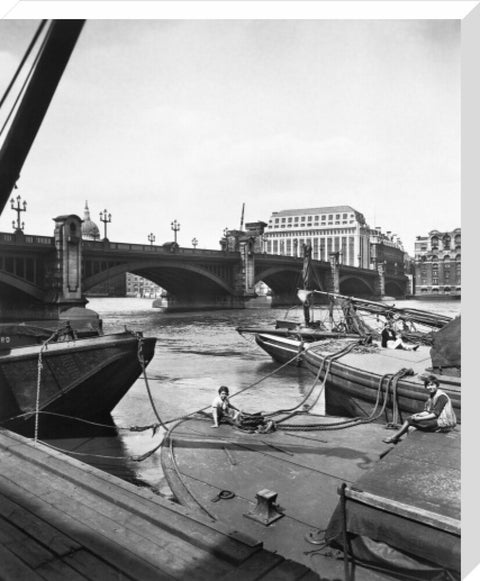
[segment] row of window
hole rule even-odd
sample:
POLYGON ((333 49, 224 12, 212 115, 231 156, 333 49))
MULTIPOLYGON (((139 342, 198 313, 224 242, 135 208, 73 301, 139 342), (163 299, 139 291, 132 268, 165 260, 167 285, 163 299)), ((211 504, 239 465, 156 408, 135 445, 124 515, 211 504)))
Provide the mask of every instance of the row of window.
POLYGON ((341 263, 354 266, 354 237, 345 237, 327 238, 316 238, 277 240, 267 241, 266 246, 267 253, 284 255, 289 256, 297 256, 302 252, 304 244, 309 244, 312 248, 312 258, 316 260, 328 261, 330 253, 337 252, 342 252, 341 263))
MULTIPOLYGON (((428 262, 432 262, 434 264, 435 264, 439 261, 439 257, 437 255, 433 255, 430 260, 427 260, 427 256, 425 256, 417 257, 417 261, 419 258, 422 263, 428 262)), ((441 260, 444 262, 448 263, 449 261, 453 260, 457 262, 461 260, 461 256, 462 255, 458 254, 452 259, 449 255, 444 256, 441 260)))
MULTIPOLYGON (((289 217, 275 218, 274 221, 275 224, 299 223, 300 222, 312 222, 314 221, 318 223, 321 219, 322 223, 327 221, 331 222, 334 220, 338 221, 342 220, 346 221, 350 218, 353 219, 355 214, 342 213, 344 214, 335 214, 335 218, 333 214, 325 215, 314 215, 289 217)), ((270 225, 272 222, 272 218, 269 222, 270 225)))
MULTIPOLYGON (((340 229, 336 228, 337 229, 317 230, 310 230, 306 232, 292 232, 288 233, 288 236, 329 236, 327 235, 335 236, 340 235, 351 234, 356 231, 352 228, 344 228, 340 229)), ((285 234, 265 232, 265 236, 269 238, 275 238, 275 237, 287 239, 285 234)))
POLYGON ((321 224, 317 221, 312 224, 310 223, 306 224, 303 222, 299 224, 298 223, 292 224, 276 224, 272 226, 270 222, 269 228, 278 229, 293 228, 305 226, 309 227, 314 226, 321 226, 342 225, 353 224, 356 222, 353 220, 348 221, 346 220, 341 222, 339 221, 324 223, 323 221, 321 224))

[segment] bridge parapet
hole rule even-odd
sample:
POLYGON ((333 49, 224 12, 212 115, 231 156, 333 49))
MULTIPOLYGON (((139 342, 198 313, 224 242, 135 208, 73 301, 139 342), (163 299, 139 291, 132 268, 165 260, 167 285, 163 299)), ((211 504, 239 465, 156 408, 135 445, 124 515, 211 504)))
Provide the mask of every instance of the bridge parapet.
POLYGON ((217 257, 222 256, 238 258, 238 252, 227 252, 220 250, 200 249, 196 249, 184 247, 174 247, 129 243, 83 240, 82 243, 84 249, 101 252, 126 252, 152 254, 172 255, 205 256, 213 256, 217 257))
POLYGON ((38 235, 28 235, 21 233, 15 233, 0 233, 0 241, 5 244, 17 245, 20 244, 27 244, 37 246, 47 246, 54 247, 55 241, 53 237, 44 236, 38 235))

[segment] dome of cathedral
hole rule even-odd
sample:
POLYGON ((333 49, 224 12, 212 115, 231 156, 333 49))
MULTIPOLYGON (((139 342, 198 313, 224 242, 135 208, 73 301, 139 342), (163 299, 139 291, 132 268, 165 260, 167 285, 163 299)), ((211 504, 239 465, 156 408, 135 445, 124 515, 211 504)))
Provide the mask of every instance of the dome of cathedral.
POLYGON ((82 234, 82 238, 90 240, 100 240, 100 232, 98 226, 91 220, 88 206, 88 202, 86 202, 84 213, 84 218, 82 222, 81 230, 82 234))

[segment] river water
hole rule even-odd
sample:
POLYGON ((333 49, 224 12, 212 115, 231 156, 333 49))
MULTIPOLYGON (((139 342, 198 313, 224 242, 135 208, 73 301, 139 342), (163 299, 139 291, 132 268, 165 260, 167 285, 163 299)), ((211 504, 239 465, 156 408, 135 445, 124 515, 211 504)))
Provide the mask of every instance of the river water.
MULTIPOLYGON (((299 367, 286 367, 276 372, 279 366, 255 344, 253 336, 242 336, 234 330, 239 326, 271 326, 277 318, 285 318, 287 310, 267 308, 166 314, 152 307, 152 299, 136 298, 92 298, 87 306, 102 316, 105 333, 120 331, 126 327, 157 338, 155 355, 147 369, 147 379, 140 377, 112 413, 113 425, 106 429, 94 428, 83 438, 53 440, 48 443, 72 453, 75 457, 130 481, 146 486, 165 496, 171 496, 161 468, 159 450, 139 462, 139 457, 155 449, 161 442, 163 430, 130 431, 131 427, 143 427, 158 423, 157 414, 164 423, 204 408, 209 407, 220 385, 229 385, 231 395, 245 389, 233 400, 236 406, 249 412, 268 411, 294 407, 313 383, 313 376, 299 367), (149 388, 153 402, 153 409, 147 388, 149 388)), ((395 306, 421 309, 453 316, 460 314, 460 301, 396 301, 395 306)), ((302 315, 300 307, 288 311, 288 318, 300 321, 302 315)), ((326 317, 326 311, 318 311, 316 318, 326 317)))

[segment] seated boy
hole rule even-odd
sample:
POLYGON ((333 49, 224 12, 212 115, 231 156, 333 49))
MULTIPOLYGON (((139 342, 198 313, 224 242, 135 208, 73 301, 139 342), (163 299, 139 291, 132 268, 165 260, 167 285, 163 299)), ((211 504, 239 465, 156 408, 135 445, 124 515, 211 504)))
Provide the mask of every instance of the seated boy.
POLYGON ((212 403, 212 411, 213 423, 212 427, 218 427, 221 420, 224 418, 228 421, 229 420, 235 424, 240 414, 240 410, 231 403, 229 399, 229 389, 225 386, 221 386, 218 391, 218 394, 212 403))

